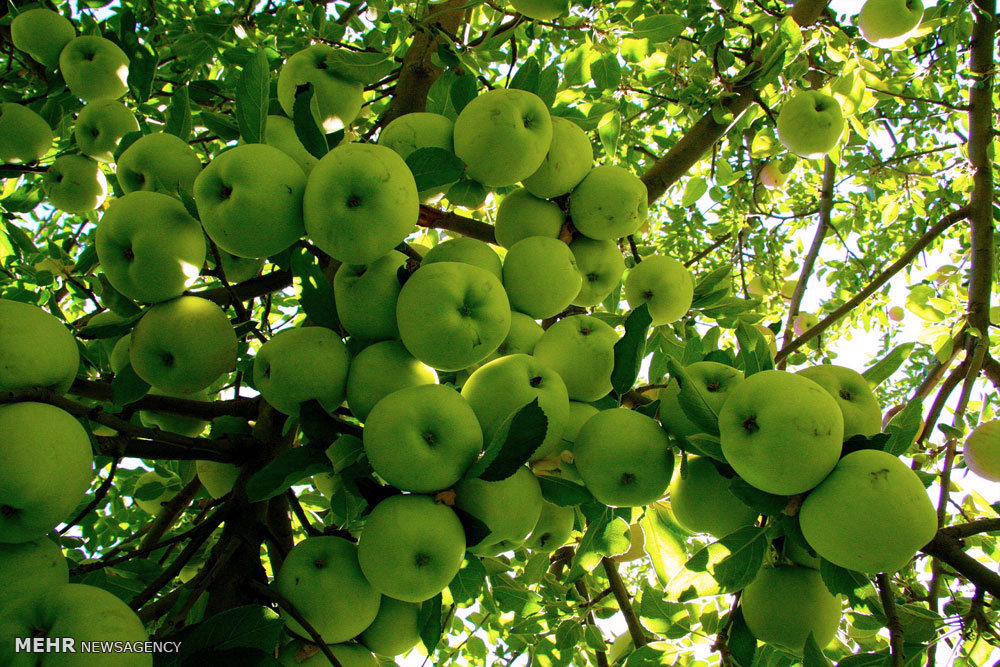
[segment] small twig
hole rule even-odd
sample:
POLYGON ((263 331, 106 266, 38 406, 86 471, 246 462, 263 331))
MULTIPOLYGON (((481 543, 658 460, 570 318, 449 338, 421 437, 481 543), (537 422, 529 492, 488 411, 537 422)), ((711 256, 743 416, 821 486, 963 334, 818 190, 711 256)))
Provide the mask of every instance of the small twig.
POLYGON ((640 622, 631 604, 630 595, 617 569, 617 564, 608 557, 602 557, 602 563, 611 588, 619 607, 623 614, 636 650, 647 644, 647 638, 640 622))
POLYGON ((119 457, 112 460, 110 469, 108 474, 100 486, 95 492, 92 501, 70 521, 57 531, 57 535, 63 535, 69 530, 76 525, 102 502, 112 485, 120 461, 119 457))
POLYGON ((902 625, 897 612, 892 590, 891 582, 885 573, 878 573, 876 577, 880 597, 887 621, 890 637, 890 667, 902 667, 904 663, 904 638, 902 625))
POLYGON ((286 493, 289 504, 305 532, 310 536, 316 536, 324 534, 312 525, 307 516, 298 498, 292 489, 288 489, 286 493))
POLYGON ((309 635, 333 667, 343 667, 319 632, 307 621, 303 615, 289 600, 272 588, 256 580, 250 580, 250 586, 261 595, 278 606, 292 617, 309 635))

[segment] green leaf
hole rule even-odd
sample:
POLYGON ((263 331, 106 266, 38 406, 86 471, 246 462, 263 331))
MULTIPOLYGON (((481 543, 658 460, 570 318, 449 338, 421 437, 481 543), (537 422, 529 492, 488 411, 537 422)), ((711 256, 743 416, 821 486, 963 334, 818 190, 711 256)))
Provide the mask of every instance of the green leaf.
POLYGON ((909 450, 914 440, 922 427, 922 401, 918 399, 912 401, 892 418, 884 431, 890 436, 883 446, 883 450, 897 457, 904 454, 909 450))
POLYGON ((803 651, 803 658, 802 667, 832 667, 832 663, 825 655, 819 646, 812 632, 810 632, 806 640, 803 651))
POLYGON ((542 474, 537 477, 541 490, 543 498, 550 503, 561 506, 576 506, 595 500, 589 491, 582 485, 560 478, 542 474))
POLYGON ((554 63, 540 72, 537 94, 550 109, 555 101, 556 96, 558 92, 560 80, 559 69, 554 63))
POLYGON ((471 179, 462 179, 450 187, 446 194, 447 199, 454 205, 470 209, 477 209, 484 203, 488 192, 486 188, 480 183, 471 179))
POLYGON ((136 45, 135 51, 130 58, 127 83, 136 101, 140 103, 146 102, 151 95, 153 82, 156 70, 159 64, 159 55, 146 43, 136 45))
POLYGON ((320 448, 303 446, 290 449, 280 454, 248 480, 246 490, 249 502, 254 503, 269 499, 283 493, 296 483, 315 474, 331 471, 331 466, 324 450, 320 448))
POLYGON ((629 314, 625 321, 625 334, 614 344, 614 366, 611 379, 613 389, 620 396, 629 391, 633 386, 640 372, 642 361, 645 355, 646 337, 652 320, 647 304, 643 303, 629 314))
POLYGON ((682 207, 691 207, 707 192, 708 186, 706 179, 699 177, 693 177, 686 183, 681 202, 682 207))
POLYGON ((448 586, 454 601, 458 603, 471 604, 478 598, 485 584, 487 573, 480 559, 472 554, 467 553, 460 569, 448 586))
POLYGON ((859 604, 862 598, 859 591, 867 588, 874 592, 868 577, 861 573, 843 568, 820 557, 820 574, 829 591, 835 595, 844 595, 854 604, 859 604))
POLYGON ((328 69, 333 72, 336 76, 345 80, 365 85, 376 83, 395 69, 396 65, 392 58, 384 53, 367 51, 361 52, 344 49, 336 49, 327 56, 326 63, 328 69))
POLYGON ((671 378, 677 381, 680 386, 680 391, 678 395, 678 402, 685 415, 697 426, 710 435, 719 435, 718 412, 707 400, 699 383, 691 379, 686 370, 674 358, 666 358, 666 365, 671 378))
POLYGON ((602 515, 592 522, 583 537, 573 557, 571 568, 566 581, 572 582, 594 569, 600 564, 602 557, 619 555, 625 553, 631 546, 629 523, 623 519, 614 515, 611 509, 606 508, 602 515))
POLYGON ((768 341, 764 337, 756 327, 740 320, 735 331, 739 345, 739 359, 742 363, 745 377, 749 377, 755 373, 767 370, 772 370, 774 366, 773 359, 768 341))
POLYGON ((116 373, 112 381, 112 398, 115 405, 123 406, 133 403, 146 395, 150 389, 150 385, 140 378, 135 372, 130 361, 116 373))
POLYGON ((99 292, 100 300, 103 305, 122 317, 131 318, 139 315, 143 312, 137 304, 123 295, 114 288, 107 279, 106 274, 102 273, 98 276, 101 287, 99 292))
POLYGON ((189 141, 192 129, 192 116, 187 85, 174 87, 170 103, 166 111, 166 120, 164 132, 175 135, 185 142, 189 141))
POLYGON ((270 98, 270 70, 265 51, 259 47, 244 66, 237 82, 236 91, 236 117, 240 135, 245 143, 265 143, 266 122, 270 98))
POLYGON ((647 39, 651 42, 656 43, 666 42, 675 38, 682 34, 688 24, 687 18, 672 14, 662 14, 646 17, 633 23, 631 38, 636 39, 647 39))
POLYGON ((691 557, 685 567, 694 571, 709 571, 719 584, 723 592, 734 592, 742 589, 754 579, 762 564, 768 548, 767 531, 753 526, 746 526, 701 549, 691 557), (710 552, 713 548, 725 551, 726 555, 712 565, 712 559, 710 552))
POLYGON ((595 84, 600 91, 612 89, 617 89, 621 81, 622 76, 621 71, 621 67, 614 53, 606 55, 591 63, 591 75, 595 84))
POLYGON ((779 515, 788 505, 788 498, 784 496, 774 495, 755 488, 737 476, 729 479, 729 487, 731 492, 744 503, 762 515, 779 515))
POLYGON ((540 67, 537 61, 534 57, 530 57, 522 63, 515 75, 511 79, 507 88, 525 90, 537 94, 539 86, 540 71, 540 67))
POLYGON ((527 463, 531 456, 544 440, 547 432, 548 419, 539 405, 539 401, 536 397, 532 402, 520 408, 505 419, 480 459, 470 467, 465 476, 469 478, 477 478, 490 482, 500 481, 511 476, 527 463))
POLYGON ((915 343, 909 342, 897 346, 884 357, 866 370, 862 374, 872 388, 876 387, 891 376, 908 358, 915 347, 915 343))
POLYGON ((333 288, 320 267, 316 258, 304 248, 294 248, 291 254, 291 270, 300 287, 300 302, 308 317, 315 323, 339 332, 342 328, 336 311, 333 288))
POLYGON ((418 614, 417 624, 420 629, 420 637, 428 655, 432 655, 439 642, 443 631, 442 618, 442 594, 438 593, 437 595, 421 604, 418 614))
POLYGON ((75 334, 80 338, 88 340, 93 339, 100 339, 117 338, 129 333, 139 318, 139 314, 121 321, 107 324, 89 325, 75 334))
POLYGON ((185 665, 190 657, 204 650, 215 650, 222 651, 242 647, 258 649, 271 654, 279 643, 284 622, 279 615, 267 607, 256 605, 247 605, 220 612, 187 630, 179 652, 176 656, 176 662, 168 661, 171 665, 185 665))
POLYGON ((621 131, 622 119, 621 114, 617 111, 611 111, 604 115, 599 122, 597 128, 598 134, 607 155, 614 155, 617 153, 621 131))
POLYGON ((891 435, 884 433, 878 433, 870 437, 859 434, 853 436, 843 443, 843 447, 841 453, 841 457, 859 450, 868 449, 883 451, 886 443, 891 439, 891 435))
POLYGON ((464 174, 465 164, 451 151, 436 147, 424 147, 413 151, 405 160, 407 165, 413 174, 418 192, 424 191, 454 183, 464 174))
POLYGON ((738 607, 733 613, 728 635, 728 644, 731 655, 740 667, 751 667, 756 649, 757 640, 747 625, 743 616, 742 607, 738 607))
POLYGON ((312 106, 314 91, 313 84, 309 83, 297 87, 293 108, 293 119, 296 135, 307 151, 316 158, 321 158, 328 152, 329 148, 325 136, 319 127, 316 115, 313 111, 312 106))
POLYGON ((469 74, 465 74, 456 78, 449 91, 449 96, 456 113, 460 113, 470 101, 476 97, 478 93, 478 83, 475 77, 469 74))
POLYGON ((890 656, 888 650, 876 653, 865 653, 846 656, 837 663, 837 667, 884 667, 889 664, 889 660, 890 656))
POLYGON ((328 447, 340 437, 342 430, 341 426, 331 417, 315 398, 301 403, 299 409, 299 425, 310 446, 328 447))
POLYGON ((364 451, 363 446, 363 441, 359 438, 352 435, 347 434, 339 436, 324 452, 332 465, 335 473, 339 473, 360 459, 364 451))

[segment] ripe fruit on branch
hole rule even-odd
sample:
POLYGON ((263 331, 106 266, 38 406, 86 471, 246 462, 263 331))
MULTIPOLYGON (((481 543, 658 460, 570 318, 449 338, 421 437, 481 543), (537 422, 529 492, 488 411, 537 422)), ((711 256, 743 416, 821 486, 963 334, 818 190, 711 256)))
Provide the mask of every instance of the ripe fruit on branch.
POLYGON ((883 48, 891 48, 904 44, 918 29, 923 16, 923 3, 919 0, 867 0, 859 13, 857 23, 863 38, 872 45, 883 48))
POLYGON ((81 153, 101 162, 110 163, 114 161, 113 154, 123 136, 128 133, 139 131, 140 127, 134 114, 120 102, 112 100, 99 100, 85 105, 78 115, 74 128, 74 136, 81 153))
POLYGON ((565 383, 569 398, 575 401, 595 401, 607 395, 611 390, 611 375, 614 365, 614 346, 618 339, 618 335, 611 326, 596 317, 581 314, 563 318, 548 328, 535 345, 534 356, 558 373, 565 383))
POLYGON ((377 341, 397 338, 396 304, 401 288, 396 272, 406 261, 406 255, 391 249, 384 255, 367 264, 341 264, 334 277, 334 291, 337 313, 343 327, 352 335, 362 340, 377 341))
POLYGON ((294 117, 294 102, 298 86, 312 84, 314 93, 311 103, 312 113, 325 134, 346 128, 357 116, 363 103, 363 85, 340 75, 329 59, 336 54, 336 49, 323 44, 314 44, 290 56, 280 70, 277 82, 277 95, 279 103, 289 118, 294 117))
POLYGON ((721 474, 714 462, 708 458, 695 456, 688 459, 685 476, 677 469, 670 487, 670 506, 678 524, 694 533, 708 533, 719 539, 744 526, 752 525, 757 518, 757 512, 741 501, 730 489, 730 479, 721 474))
POLYGON ((405 654, 420 642, 420 630, 418 619, 421 604, 402 601, 383 595, 378 614, 372 624, 357 639, 374 653, 381 656, 391 657, 405 654))
POLYGON ((0 299, 0 391, 15 391, 37 386, 50 388, 59 393, 65 393, 74 381, 80 364, 79 349, 73 336, 63 323, 42 309, 30 304, 7 299, 0 299))
POLYGON ((840 106, 836 99, 828 95, 815 91, 800 91, 783 105, 778 115, 777 124, 779 138, 788 150, 804 158, 812 159, 821 158, 836 147, 844 128, 844 120, 840 106))
POLYGON ((478 479, 463 479, 455 487, 455 507, 472 515, 484 523, 491 531, 478 545, 468 545, 472 553, 489 553, 502 542, 511 543, 520 543, 529 535, 537 524, 542 511, 543 501, 538 480, 527 467, 521 467, 511 476, 499 481, 491 482, 478 479))
POLYGON ((159 132, 143 136, 127 147, 119 157, 117 164, 117 176, 122 189, 126 193, 137 191, 152 191, 176 197, 180 190, 191 195, 195 179, 202 170, 202 164, 196 153, 185 141, 171 134, 159 132))
POLYGON ((553 317, 566 309, 579 294, 582 284, 582 278, 574 256, 568 245, 560 240, 537 236, 522 239, 509 248, 503 263, 503 284, 512 308, 538 319, 553 317))
POLYGON ((551 553, 569 541, 573 531, 575 520, 575 508, 556 505, 547 501, 543 501, 542 509, 535 527, 525 542, 525 546, 534 552, 543 553, 551 553))
POLYGON ((421 265, 439 262, 456 262, 469 264, 486 270, 502 280, 502 263, 499 256, 488 244, 480 240, 467 237, 461 237, 447 240, 433 247, 423 256, 421 265))
POLYGON ((92 35, 77 36, 65 44, 59 56, 59 69, 70 90, 73 94, 87 102, 106 99, 118 99, 128 91, 129 58, 117 44, 105 38, 92 35))
POLYGON ((566 216, 557 204, 537 197, 524 188, 518 188, 509 193, 501 200, 496 213, 495 232, 497 243, 508 249, 524 238, 535 236, 541 236, 554 239, 559 237, 566 216))
POLYGON ((644 303, 648 304, 653 327, 671 323, 683 317, 690 308, 693 300, 694 284, 691 274, 680 261, 663 255, 654 255, 644 259, 630 270, 625 279, 624 292, 630 308, 636 308, 644 303))
POLYGON ((881 432, 882 410, 866 379, 859 373, 849 368, 828 364, 802 369, 796 374, 809 378, 821 386, 834 398, 841 410, 844 420, 844 439, 848 440, 855 435, 871 436, 881 432))
POLYGON ((281 331, 261 346, 254 360, 253 374, 255 386, 267 402, 280 412, 291 416, 298 415, 301 403, 316 399, 329 414, 335 411, 345 399, 350 359, 346 345, 334 331, 320 326, 287 329, 281 331))
POLYGON ((7 609, 12 607, 18 599, 42 595, 47 595, 46 591, 68 583, 69 576, 67 560, 58 546, 52 540, 42 537, 36 540, 13 544, 0 543, 0 609, 7 609))
POLYGON ((1000 482, 1000 420, 993 420, 979 425, 967 438, 964 446, 963 457, 969 470, 985 479, 996 482, 1000 482))
POLYGON ((795 566, 761 568, 754 580, 742 591, 741 604, 744 618, 753 635, 763 642, 775 645, 800 655, 811 632, 819 647, 824 648, 833 640, 842 615, 842 600, 830 593, 819 572, 814 569, 795 566))
POLYGON ((414 358, 398 339, 380 342, 367 346, 351 360, 347 381, 346 398, 349 408, 356 418, 364 422, 376 404, 382 399, 396 391, 409 387, 437 383, 438 377, 434 370, 414 358))
POLYGON ((10 34, 11 40, 16 48, 27 53, 36 61, 51 69, 59 65, 59 57, 62 50, 77 34, 72 22, 57 12, 42 8, 36 8, 17 14, 10 24, 10 34))
MULTIPOLYGON (((731 394, 744 380, 742 372, 730 366, 716 362, 702 361, 692 363, 685 367, 686 373, 703 399, 717 414, 731 394)), ((673 435, 686 437, 704 430, 690 420, 681 408, 679 396, 682 391, 676 378, 671 378, 666 388, 660 390, 656 397, 660 400, 659 418, 665 429, 673 435)))
POLYGON ((530 176, 522 181, 525 189, 537 197, 546 199, 568 194, 585 178, 592 168, 593 162, 593 148, 589 138, 582 128, 571 120, 552 116, 552 140, 547 153, 540 167, 530 176))
POLYGON ((572 192, 569 198, 569 211, 575 227, 585 236, 599 240, 614 240, 635 233, 646 220, 648 209, 648 194, 646 186, 640 179, 624 168, 612 165, 604 165, 593 168, 572 192))
POLYGON ((581 235, 574 239, 569 245, 583 280, 580 290, 572 303, 577 306, 588 307, 595 306, 607 298, 618 284, 625 269, 624 257, 614 241, 597 241, 581 235))
MULTIPOLYGON (((412 152, 421 148, 438 148, 453 152, 453 120, 436 113, 414 112, 397 117, 382 129, 379 135, 378 144, 392 149, 405 160, 412 152)), ((430 201, 440 197, 447 189, 447 185, 419 192, 421 201, 430 201)))
POLYGON ((37 162, 52 148, 53 136, 51 127, 41 116, 31 109, 22 105, 8 102, 0 104, 0 161, 13 164, 37 162))
POLYGON ((63 155, 56 159, 42 177, 42 188, 50 204, 54 207, 67 213, 83 213, 97 209, 104 203, 108 192, 107 180, 98 162, 82 155, 63 155))

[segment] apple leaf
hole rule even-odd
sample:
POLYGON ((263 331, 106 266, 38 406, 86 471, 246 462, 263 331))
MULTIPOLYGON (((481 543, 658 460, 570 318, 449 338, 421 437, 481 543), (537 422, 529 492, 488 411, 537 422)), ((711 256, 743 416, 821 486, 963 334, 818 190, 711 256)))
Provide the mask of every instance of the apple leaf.
POLYGON ((762 565, 768 548, 767 530, 753 526, 746 526, 699 550, 686 563, 685 568, 695 572, 709 572, 721 587, 720 592, 734 592, 742 589, 753 580, 762 565))
POLYGON ((543 498, 550 503, 564 507, 575 506, 594 500, 589 491, 583 486, 564 479, 543 474, 537 476, 543 498))
POLYGON ((418 612, 417 623, 420 630, 420 637, 428 655, 432 655, 439 642, 443 632, 442 615, 442 594, 438 593, 437 595, 421 604, 418 612))
POLYGON ((130 318, 140 315, 142 311, 137 304, 120 293, 111 285, 104 273, 99 273, 98 277, 100 284, 99 296, 102 304, 117 314, 123 317, 130 318))
POLYGON ((524 90, 532 93, 537 94, 539 85, 540 67, 536 59, 532 56, 525 60, 521 65, 516 73, 511 79, 507 88, 524 90))
POLYGON ((482 521, 477 517, 455 506, 450 507, 459 518, 465 532, 466 546, 470 548, 480 544, 491 532, 490 528, 482 521))
POLYGON ((522 407, 505 419, 482 456, 466 473, 466 478, 477 478, 490 482, 500 481, 509 477, 519 470, 544 441, 547 431, 548 419, 540 407, 536 397, 533 401, 522 407))
POLYGON ((645 353, 647 333, 652 320, 647 304, 643 303, 629 314, 624 322, 625 334, 614 344, 614 365, 611 377, 612 388, 620 397, 632 388, 639 374, 645 353))
POLYGON ((592 62, 590 66, 592 78, 596 86, 599 91, 615 89, 620 85, 622 74, 621 67, 617 59, 617 54, 610 53, 592 62))
POLYGON ((820 562, 820 574, 829 591, 835 595, 844 595, 854 604, 860 604, 864 596, 859 592, 868 587, 873 595, 874 590, 867 576, 862 573, 843 568, 821 557, 820 562))
POLYGON ((478 92, 478 84, 475 76, 466 74, 456 77, 449 90, 449 98, 457 114, 460 113, 469 102, 477 96, 478 92))
POLYGON ((316 117, 312 109, 312 102, 315 91, 312 83, 308 83, 297 87, 293 105, 293 121, 296 135, 307 151, 317 158, 321 158, 328 152, 329 148, 325 136, 318 126, 316 117))
POLYGON ((294 277, 298 279, 301 288, 300 303, 309 318, 316 324, 339 332, 342 326, 336 311, 334 292, 330 281, 326 279, 316 259, 304 248, 296 248, 291 254, 291 270, 294 277))
POLYGON ((755 488, 738 476, 733 476, 729 481, 729 490, 745 504, 764 515, 778 515, 788 506, 788 497, 768 493, 755 488))
POLYGON ((366 51, 352 51, 344 49, 331 50, 326 59, 326 65, 329 71, 334 72, 338 78, 366 85, 375 83, 390 73, 396 66, 395 61, 390 57, 382 53, 366 51))
POLYGON ((825 655, 816 640, 814 634, 810 632, 804 645, 802 667, 832 667, 832 663, 825 655))
POLYGON ((867 380, 870 387, 874 388, 890 377, 909 357, 915 347, 915 343, 909 342, 897 346, 884 357, 862 373, 863 377, 867 380))
POLYGON ((486 581, 487 573, 484 566, 479 558, 471 554, 467 553, 460 569, 448 586, 454 601, 458 603, 470 604, 479 597, 486 581))
POLYGON ((361 439, 353 435, 346 434, 341 436, 328 447, 325 452, 327 457, 333 466, 334 472, 339 473, 349 466, 357 462, 363 453, 363 443, 361 439))
POLYGON ((728 645, 731 655, 739 666, 748 667, 753 663, 753 659, 756 649, 757 640, 746 624, 741 607, 739 607, 732 612, 732 621, 729 626, 728 637, 728 645))
POLYGON ((280 454, 263 468, 250 477, 247 483, 246 491, 249 502, 254 503, 269 499, 283 493, 293 485, 314 474, 333 471, 323 448, 304 446, 290 449, 280 454))
POLYGON ((145 396, 150 389, 150 385, 143 380, 136 374, 130 361, 116 373, 112 381, 112 395, 114 404, 120 406, 131 404, 145 396))
POLYGON ((878 433, 869 437, 861 434, 855 435, 843 443, 841 458, 853 452, 865 449, 869 449, 883 451, 886 443, 892 438, 888 433, 878 433))
POLYGON ((447 199, 454 205, 469 209, 477 209, 486 201, 487 189, 480 183, 471 179, 462 179, 450 187, 446 194, 447 199))
POLYGON ((192 118, 188 88, 187 85, 175 86, 166 113, 166 122, 164 128, 166 133, 175 135, 186 142, 190 139, 192 128, 192 118))
MULTIPOLYGON (((255 649, 271 654, 279 643, 284 622, 278 614, 269 608, 258 605, 246 605, 223 611, 210 617, 202 622, 185 629, 180 649, 176 654, 165 654, 164 667, 175 667, 186 664, 223 664, 223 662, 200 663, 192 657, 196 654, 201 654, 205 651, 227 651, 231 649, 244 648, 255 649)), ((240 662, 237 664, 259 664, 256 662, 240 662)))
POLYGON ((883 446, 883 450, 895 456, 900 456, 908 451, 917 435, 922 427, 922 401, 918 399, 912 401, 892 418, 884 431, 890 436, 883 446))
POLYGON ((590 523, 573 557, 570 571, 565 583, 571 583, 595 569, 603 557, 619 555, 628 551, 631 545, 629 524, 622 517, 616 516, 610 508, 606 508, 602 515, 590 523))
POLYGON ((883 651, 876 653, 866 653, 849 655, 838 661, 837 667, 883 667, 890 663, 890 655, 888 651, 883 651))
POLYGON ((654 43, 662 43, 673 39, 683 33, 688 24, 688 20, 678 15, 672 14, 661 14, 647 17, 634 22, 632 28, 631 39, 646 39, 654 43))
POLYGON ((757 372, 774 369, 774 364, 768 341, 764 337, 755 327, 740 320, 736 329, 736 334, 739 345, 739 359, 742 363, 745 377, 749 377, 757 372))
POLYGON ((339 424, 331 417, 316 399, 311 399, 300 404, 299 413, 299 425, 309 444, 315 446, 325 447, 333 443, 342 431, 339 424))
POLYGON ((105 324, 89 325, 77 332, 77 336, 83 340, 116 338, 128 334, 139 319, 139 314, 121 321, 105 324))
POLYGON ((134 52, 130 57, 127 79, 127 83, 136 101, 140 103, 146 102, 150 97, 156 70, 159 64, 159 55, 146 44, 137 44, 134 52))
POLYGON ((549 109, 553 106, 559 87, 560 79, 558 66, 553 64, 540 71, 538 87, 536 92, 549 109))
POLYGON ((685 416, 698 427, 714 437, 719 434, 718 421, 718 413, 706 399, 699 383, 693 380, 682 365, 673 358, 667 358, 666 365, 671 378, 677 381, 680 387, 678 402, 685 416))
POLYGON ((266 121, 270 99, 270 69, 264 49, 257 49, 245 64, 237 82, 236 91, 236 118, 239 128, 239 132, 245 143, 265 143, 266 121))
POLYGON ((465 169, 464 163, 451 151, 436 147, 424 147, 414 151, 405 160, 413 175, 419 192, 444 186, 455 182, 461 178, 465 169))
POLYGON ((246 647, 236 647, 229 649, 221 649, 207 648, 186 655, 185 665, 201 664, 222 665, 251 665, 255 667, 284 667, 274 656, 274 649, 266 651, 258 648, 246 647))

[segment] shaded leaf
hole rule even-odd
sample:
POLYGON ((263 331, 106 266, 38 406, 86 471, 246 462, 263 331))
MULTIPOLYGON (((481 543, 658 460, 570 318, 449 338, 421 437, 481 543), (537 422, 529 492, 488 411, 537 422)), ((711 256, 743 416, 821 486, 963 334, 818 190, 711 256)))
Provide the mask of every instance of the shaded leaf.
POLYGON ((407 165, 413 174, 417 189, 420 192, 454 183, 464 174, 465 164, 456 156, 451 151, 436 147, 424 147, 413 151, 405 160, 407 165))
POLYGON ((330 462, 323 449, 312 447, 295 447, 280 454, 263 468, 250 477, 247 483, 246 492, 250 503, 263 501, 281 494, 300 481, 319 473, 331 472, 330 462))
POLYGON ((236 118, 240 134, 246 143, 264 143, 267 117, 270 98, 270 69, 264 49, 256 49, 253 55, 244 66, 236 85, 236 118))
POLYGON ((166 113, 165 132, 177 136, 185 142, 189 141, 192 129, 192 117, 188 89, 185 84, 184 86, 175 86, 166 113))
POLYGON ((915 343, 911 342, 896 346, 880 360, 864 371, 862 374, 872 388, 876 387, 895 373, 908 358, 915 346, 915 343))
POLYGON ((540 407, 537 397, 532 402, 522 407, 507 418, 501 425, 483 455, 466 473, 466 478, 477 478, 490 482, 500 481, 511 476, 527 463, 531 456, 543 442, 547 431, 548 419, 540 407))
POLYGON ((341 327, 335 304, 333 288, 320 267, 316 258, 304 248, 293 248, 291 255, 291 270, 301 289, 300 300, 303 309, 311 320, 317 324, 339 332, 341 327))
POLYGON ((467 553, 460 569, 450 583, 449 588, 453 598, 457 603, 472 604, 479 596, 485 584, 487 573, 480 559, 472 554, 467 553))
POLYGON ((570 571, 566 581, 571 582, 591 571, 600 564, 602 557, 619 555, 629 550, 631 544, 629 523, 623 519, 614 515, 613 510, 607 509, 599 518, 591 522, 574 554, 570 571))
POLYGON ((728 480, 730 491, 738 498, 747 505, 763 515, 776 515, 781 513, 788 504, 788 497, 768 493, 755 488, 738 476, 734 476, 728 480))
POLYGON ((854 604, 860 603, 862 595, 858 592, 866 588, 873 590, 867 576, 861 573, 843 568, 820 557, 820 574, 829 591, 835 595, 844 595, 854 604))
POLYGON ((803 651, 803 667, 832 667, 832 663, 825 655, 816 640, 814 635, 811 631, 806 639, 803 651))
POLYGON ((576 506, 594 500, 589 491, 583 486, 564 479, 543 474, 537 477, 544 500, 559 506, 576 506))
POLYGON ((329 150, 325 136, 318 125, 316 116, 312 109, 312 103, 314 92, 313 84, 309 83, 297 87, 293 107, 293 121, 296 135, 303 146, 310 154, 321 159, 329 150))
POLYGON ((130 361, 116 373, 112 381, 112 393, 114 405, 124 406, 139 400, 148 393, 150 386, 136 374, 130 361))
POLYGON ((614 344, 614 366, 611 379, 613 389, 619 395, 623 395, 632 388, 639 374, 643 358, 645 356, 646 338, 652 319, 647 304, 643 303, 629 314, 625 321, 625 334, 614 344))
POLYGON ((740 667, 751 667, 756 649, 757 640, 747 625, 743 615, 741 606, 732 612, 733 616, 728 635, 728 645, 732 656, 740 667))
POLYGON ((540 67, 537 60, 533 57, 530 57, 520 65, 518 70, 511 79, 508 88, 525 90, 537 94, 539 86, 540 71, 540 67))
POLYGON ((420 637, 428 655, 432 655, 440 640, 443 631, 442 620, 442 596, 440 592, 437 595, 421 604, 418 614, 417 623, 420 630, 420 637))

